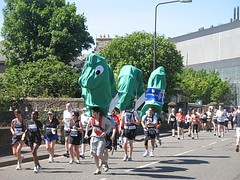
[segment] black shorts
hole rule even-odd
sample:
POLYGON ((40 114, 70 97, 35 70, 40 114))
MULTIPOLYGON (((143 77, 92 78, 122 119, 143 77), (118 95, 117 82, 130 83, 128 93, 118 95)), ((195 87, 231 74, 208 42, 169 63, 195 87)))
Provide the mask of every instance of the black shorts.
POLYGON ((68 131, 64 130, 64 136, 67 137, 70 135, 70 131, 68 131))
POLYGON ((76 145, 80 145, 80 143, 82 140, 82 134, 79 135, 81 136, 74 137, 70 136, 69 143, 69 144, 76 145))
POLYGON ((129 138, 127 139, 129 140, 134 140, 136 136, 136 129, 128 130, 129 129, 124 129, 123 132, 123 137, 129 138))
POLYGON ((202 119, 202 123, 207 123, 207 119, 202 119))
POLYGON ((89 130, 88 133, 89 138, 87 139, 84 138, 85 136, 86 131, 83 130, 83 138, 82 143, 85 144, 90 144, 90 138, 91 140, 90 136, 92 132, 92 130, 89 130))
POLYGON ((112 148, 112 141, 110 137, 112 136, 112 132, 110 133, 105 136, 106 144, 105 148, 110 149, 112 148))
POLYGON ((177 125, 176 121, 170 121, 171 130, 172 129, 176 129, 177 125))
POLYGON ((225 122, 219 122, 218 120, 217 124, 220 125, 225 125, 225 122))
POLYGON ((180 122, 178 121, 177 123, 177 127, 184 128, 185 126, 185 122, 181 121, 180 122))
POLYGON ((42 142, 42 138, 38 136, 30 136, 26 138, 25 144, 29 146, 34 146, 32 145, 36 144, 40 146, 42 142))
POLYGON ((148 129, 147 131, 144 131, 144 135, 145 139, 150 139, 148 138, 152 139, 155 139, 156 137, 156 132, 155 128, 150 128, 152 129, 148 129))

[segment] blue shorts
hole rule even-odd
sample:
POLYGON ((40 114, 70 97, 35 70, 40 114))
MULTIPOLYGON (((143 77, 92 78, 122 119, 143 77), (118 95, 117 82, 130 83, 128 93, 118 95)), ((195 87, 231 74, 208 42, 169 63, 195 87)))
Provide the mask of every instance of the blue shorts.
POLYGON ((49 142, 56 140, 57 142, 58 138, 58 134, 56 134, 52 136, 44 136, 44 140, 47 141, 51 141, 49 142))

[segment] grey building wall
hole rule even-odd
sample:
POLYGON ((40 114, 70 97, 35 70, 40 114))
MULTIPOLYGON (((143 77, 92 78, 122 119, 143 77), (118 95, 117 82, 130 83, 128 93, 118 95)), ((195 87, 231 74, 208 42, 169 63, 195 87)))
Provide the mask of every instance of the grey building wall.
POLYGON ((240 105, 240 95, 239 97, 240 89, 240 44, 239 46, 240 38, 240 21, 236 19, 236 21, 229 23, 206 29, 202 28, 199 31, 181 36, 170 39, 175 43, 177 48, 181 53, 184 58, 184 64, 186 68, 190 67, 196 70, 205 69, 208 71, 214 70, 219 72, 220 77, 224 80, 228 80, 232 83, 234 88, 233 91, 237 95, 237 99, 232 103, 235 105, 240 105))

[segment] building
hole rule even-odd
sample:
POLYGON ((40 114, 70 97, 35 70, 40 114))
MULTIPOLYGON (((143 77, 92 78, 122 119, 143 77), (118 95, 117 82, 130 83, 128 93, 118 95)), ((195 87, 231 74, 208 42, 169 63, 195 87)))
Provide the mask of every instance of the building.
POLYGON ((238 14, 237 18, 226 24, 219 25, 215 27, 211 26, 209 29, 201 28, 196 32, 191 33, 170 39, 175 43, 178 50, 181 51, 182 56, 184 56, 184 64, 186 68, 192 68, 195 70, 206 69, 204 70, 210 71, 214 70, 219 72, 220 77, 224 80, 228 80, 232 83, 234 88, 233 91, 237 95, 237 99, 235 100, 234 105, 240 105, 240 95, 239 97, 240 89, 240 47, 238 43, 240 42, 240 30, 239 11, 238 7, 238 14))
MULTIPOLYGON (((5 62, 5 58, 0 52, 0 75, 4 72, 7 67, 4 63, 5 62)), ((0 42, 0 51, 2 48, 2 46, 0 42)))

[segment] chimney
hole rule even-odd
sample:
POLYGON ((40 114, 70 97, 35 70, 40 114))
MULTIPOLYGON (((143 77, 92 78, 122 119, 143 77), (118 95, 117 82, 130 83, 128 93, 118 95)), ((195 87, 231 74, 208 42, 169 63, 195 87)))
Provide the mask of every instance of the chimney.
POLYGON ((239 22, 239 6, 237 6, 237 19, 239 22))
POLYGON ((234 7, 234 15, 233 19, 235 22, 236 18, 236 7, 234 7))

